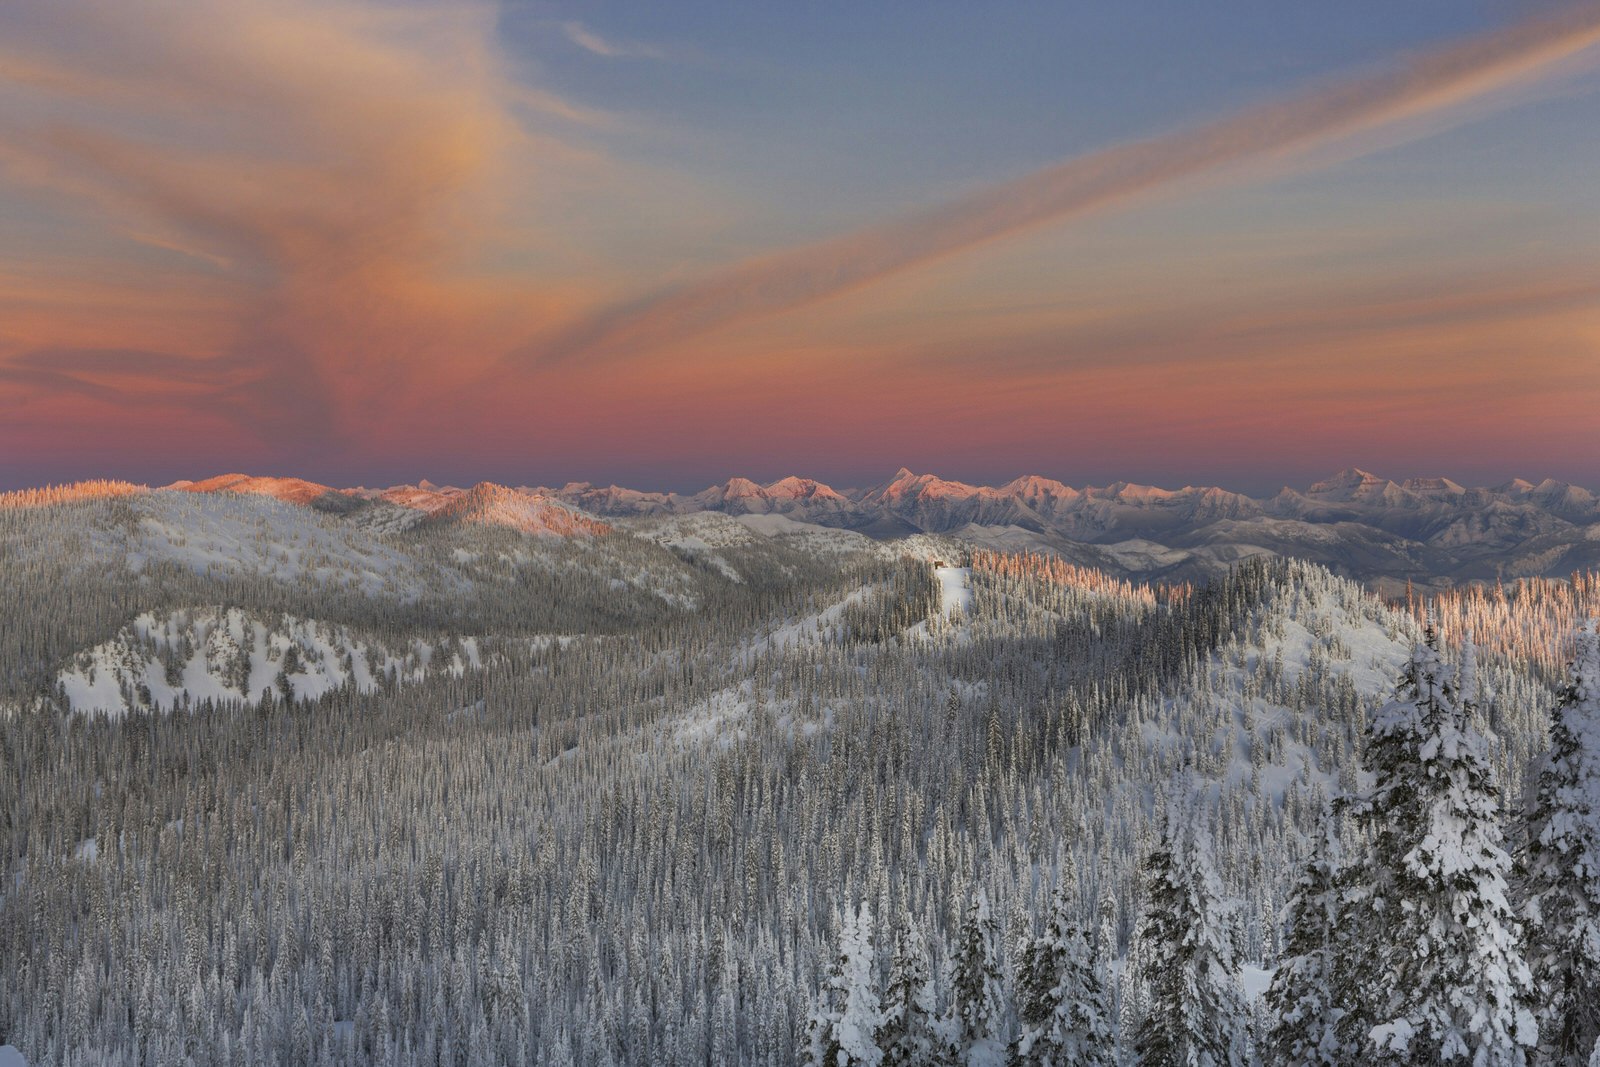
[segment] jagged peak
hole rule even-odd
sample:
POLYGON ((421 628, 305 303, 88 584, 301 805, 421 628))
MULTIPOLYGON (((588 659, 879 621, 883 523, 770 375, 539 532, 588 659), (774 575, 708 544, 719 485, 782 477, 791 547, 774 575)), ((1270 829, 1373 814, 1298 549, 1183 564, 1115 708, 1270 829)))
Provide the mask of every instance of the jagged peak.
POLYGON ((770 496, 799 499, 804 498, 844 499, 842 495, 828 485, 813 479, 792 475, 774 481, 765 487, 765 492, 770 496))
POLYGON ((697 500, 740 498, 761 496, 763 492, 762 486, 750 479, 736 475, 720 485, 711 486, 695 496, 697 500))
POLYGON ((1079 496, 1079 491, 1057 480, 1038 475, 1022 475, 1000 487, 1000 491, 1008 495, 1028 497, 1057 496, 1079 496))
POLYGON ((1169 499, 1189 490, 1189 486, 1184 490, 1174 491, 1148 485, 1123 481, 1118 481, 1106 487, 1107 494, 1123 501, 1144 501, 1169 499))
POLYGON ((1461 485, 1446 477, 1411 477, 1400 483, 1402 488, 1415 492, 1442 493, 1456 495, 1467 492, 1461 485))
POLYGON ((1384 485, 1388 480, 1365 470, 1353 466, 1344 469, 1329 477, 1313 483, 1307 490, 1311 493, 1325 493, 1339 490, 1384 485))
POLYGON ((872 491, 869 495, 891 500, 912 497, 956 497, 976 495, 993 490, 957 481, 946 480, 932 474, 917 474, 902 466, 891 481, 872 491))

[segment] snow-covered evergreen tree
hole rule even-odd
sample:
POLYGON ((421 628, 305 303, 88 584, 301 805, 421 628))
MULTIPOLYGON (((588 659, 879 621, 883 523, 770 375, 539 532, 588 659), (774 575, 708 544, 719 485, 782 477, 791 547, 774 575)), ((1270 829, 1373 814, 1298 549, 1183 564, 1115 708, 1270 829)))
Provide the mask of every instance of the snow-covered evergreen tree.
POLYGON ((982 887, 973 888, 959 931, 952 980, 952 998, 948 1028, 956 1062, 967 1067, 999 1067, 1006 1061, 1006 1048, 1002 1032, 1006 1002, 1001 977, 1000 929, 991 912, 987 894, 982 887))
POLYGON ((1070 870, 1064 873, 1042 934, 1029 944, 1019 973, 1018 1008, 1022 1031, 1016 1043, 1016 1060, 1022 1064, 1052 1067, 1111 1065, 1115 1062, 1114 1036, 1109 1019, 1109 1010, 1088 941, 1076 917, 1078 912, 1070 870))
POLYGON ((1144 1067, 1241 1067, 1249 1061, 1248 1015, 1238 979, 1240 961, 1231 905, 1224 897, 1211 854, 1211 841, 1203 829, 1170 816, 1162 840, 1147 860, 1146 905, 1142 935, 1147 950, 1140 971, 1148 991, 1148 1007, 1135 1035, 1135 1051, 1144 1067))
POLYGON ((1338 1001, 1347 1012, 1340 1024, 1341 1038, 1377 1063, 1462 1062, 1511 1065, 1524 1063, 1537 1029, 1530 1009, 1531 979, 1520 953, 1520 926, 1506 896, 1510 859, 1501 843, 1498 794, 1482 738, 1472 727, 1457 690, 1456 673, 1445 669, 1432 628, 1414 649, 1395 696, 1369 722, 1364 765, 1374 780, 1371 790, 1351 801, 1347 809, 1367 837, 1366 854, 1348 869, 1345 908, 1348 937, 1341 941, 1338 1001))
POLYGON ((1338 980, 1334 970, 1338 955, 1335 941, 1341 930, 1339 871, 1339 840, 1336 823, 1330 814, 1320 846, 1311 855, 1284 911, 1285 938, 1283 956, 1265 996, 1272 1023, 1264 1041, 1270 1062, 1291 1067, 1334 1067, 1348 1061, 1348 1054, 1338 1042, 1337 1027, 1344 1010, 1333 999, 1338 980))
POLYGON ((884 1054, 884 1067, 914 1067, 935 1063, 945 1050, 945 1043, 939 1031, 936 994, 925 942, 915 921, 908 919, 899 931, 884 1004, 883 1021, 878 1037, 878 1043, 884 1054))
POLYGON ((839 953, 819 994, 819 1001, 810 1019, 807 1065, 817 1067, 879 1067, 885 1058, 876 1038, 883 1022, 876 984, 871 915, 863 903, 854 915, 847 907, 841 916, 839 953))
POLYGON ((1528 959, 1535 984, 1541 1060, 1555 1065, 1582 1067, 1600 1044, 1600 638, 1591 624, 1581 635, 1567 683, 1551 716, 1549 761, 1541 773, 1525 846, 1525 911, 1528 933, 1528 959))

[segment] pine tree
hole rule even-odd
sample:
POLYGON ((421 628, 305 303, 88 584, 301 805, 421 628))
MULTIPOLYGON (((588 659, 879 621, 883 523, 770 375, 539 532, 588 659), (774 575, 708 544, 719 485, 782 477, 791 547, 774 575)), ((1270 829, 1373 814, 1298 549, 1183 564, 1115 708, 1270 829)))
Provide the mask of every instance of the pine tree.
POLYGON ((1338 1000, 1347 1011, 1340 1024, 1341 1041, 1377 1063, 1455 1062, 1522 1064, 1537 1032, 1529 1004, 1532 980, 1520 953, 1520 927, 1506 897, 1510 858, 1501 845, 1497 793, 1482 738, 1470 725, 1452 673, 1445 670, 1431 626, 1423 643, 1415 647, 1394 699, 1372 717, 1363 764, 1373 777, 1373 788, 1346 806, 1368 840, 1366 855, 1347 871, 1345 897, 1348 935, 1340 952, 1338 1000))
POLYGON ((952 984, 952 1001, 948 1026, 956 1062, 969 1067, 988 1067, 1005 1061, 1005 1046, 1001 1035, 1005 998, 1001 982, 1000 930, 991 912, 986 890, 978 887, 973 889, 959 933, 952 984))
POLYGON ((1273 1062, 1291 1067, 1333 1067, 1348 1060, 1338 1041, 1337 1026, 1344 1011, 1334 1002, 1336 949, 1334 942, 1341 929, 1339 874, 1339 840, 1336 823, 1330 813, 1320 849, 1309 858, 1284 913, 1285 936, 1283 958, 1264 997, 1272 1020, 1265 1044, 1273 1062))
POLYGON ((853 916, 847 907, 841 918, 839 953, 819 994, 818 1004, 811 1017, 808 1028, 809 1043, 807 1063, 813 1067, 880 1067, 884 1057, 876 1038, 883 1021, 876 988, 870 914, 864 903, 853 916))
POLYGON ((1022 1064, 1052 1067, 1113 1065, 1114 1061, 1114 1039, 1107 1003, 1088 943, 1075 916, 1076 906, 1069 869, 1064 875, 1042 934, 1029 944, 1021 970, 1018 1009, 1022 1030, 1016 1045, 1016 1061, 1022 1064))
POLYGON ((884 1050, 884 1067, 910 1067, 934 1063, 942 1050, 943 1042, 939 1034, 935 991, 926 946, 919 929, 913 920, 908 920, 899 933, 884 1005, 884 1020, 878 1036, 878 1044, 884 1050))
POLYGON ((1147 902, 1142 935, 1147 947, 1140 973, 1148 989, 1148 1009, 1136 1032, 1135 1049, 1145 1067, 1243 1067, 1248 1057, 1248 1015, 1237 979, 1239 971, 1238 946, 1231 905, 1223 898, 1220 880, 1215 870, 1208 836, 1196 826, 1182 824, 1173 816, 1147 863, 1147 902))
POLYGON ((1582 1067, 1600 1043, 1600 638, 1591 626, 1579 635, 1577 653, 1551 718, 1549 759, 1540 776, 1525 846, 1525 911, 1528 933, 1528 958, 1535 985, 1541 1061, 1557 1065, 1582 1067))

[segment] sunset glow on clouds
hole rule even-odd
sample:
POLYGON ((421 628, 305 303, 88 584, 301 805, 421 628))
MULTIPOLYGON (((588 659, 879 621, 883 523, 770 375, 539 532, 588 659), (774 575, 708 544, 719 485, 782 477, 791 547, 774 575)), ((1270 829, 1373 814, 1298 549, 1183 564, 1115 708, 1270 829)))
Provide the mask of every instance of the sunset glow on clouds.
POLYGON ((1018 44, 1003 26, 978 33, 952 13, 879 25, 747 34, 690 6, 668 27, 635 13, 412 2, 235 0, 206 4, 24 1, 0 7, 0 480, 10 485, 105 473, 154 481, 238 468, 350 482, 422 477, 693 486, 731 474, 805 473, 850 485, 907 465, 981 480, 1037 471, 1080 483, 1125 478, 1257 488, 1356 463, 1394 473, 1493 479, 1517 473, 1600 482, 1600 8, 1494 9, 1465 24, 1455 8, 1360 41, 1308 28, 1294 50, 1268 32, 1219 53, 1150 55, 1129 26, 1014 25, 1017 35, 1104 33, 1128 62, 1114 71, 1046 62, 1008 98, 906 101, 916 84, 976 84, 1018 44), (875 72, 859 57, 905 33, 969 47, 951 66, 875 72), (1068 101, 1059 151, 1037 143, 1028 94, 1068 101), (878 113, 899 119, 875 149, 852 124, 878 113), (941 170, 917 153, 966 140, 974 147, 941 170), (856 94, 853 112, 826 106, 841 80, 856 94))

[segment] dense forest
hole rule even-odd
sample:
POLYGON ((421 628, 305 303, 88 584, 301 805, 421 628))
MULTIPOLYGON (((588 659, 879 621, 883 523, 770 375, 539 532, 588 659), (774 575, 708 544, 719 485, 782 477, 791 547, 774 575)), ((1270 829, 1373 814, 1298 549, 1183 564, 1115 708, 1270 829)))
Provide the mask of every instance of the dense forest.
POLYGON ((863 545, 815 536, 754 534, 727 515, 628 523, 591 538, 538 537, 473 526, 382 528, 270 500, 129 493, 0 508, 0 1039, 36 1063, 314 1064, 1589 1063, 1600 1030, 1600 659, 1580 625, 1600 610, 1600 582, 1531 580, 1390 604, 1313 564, 1257 558, 1204 585, 1139 585, 1043 556, 998 554, 931 537, 863 545))

